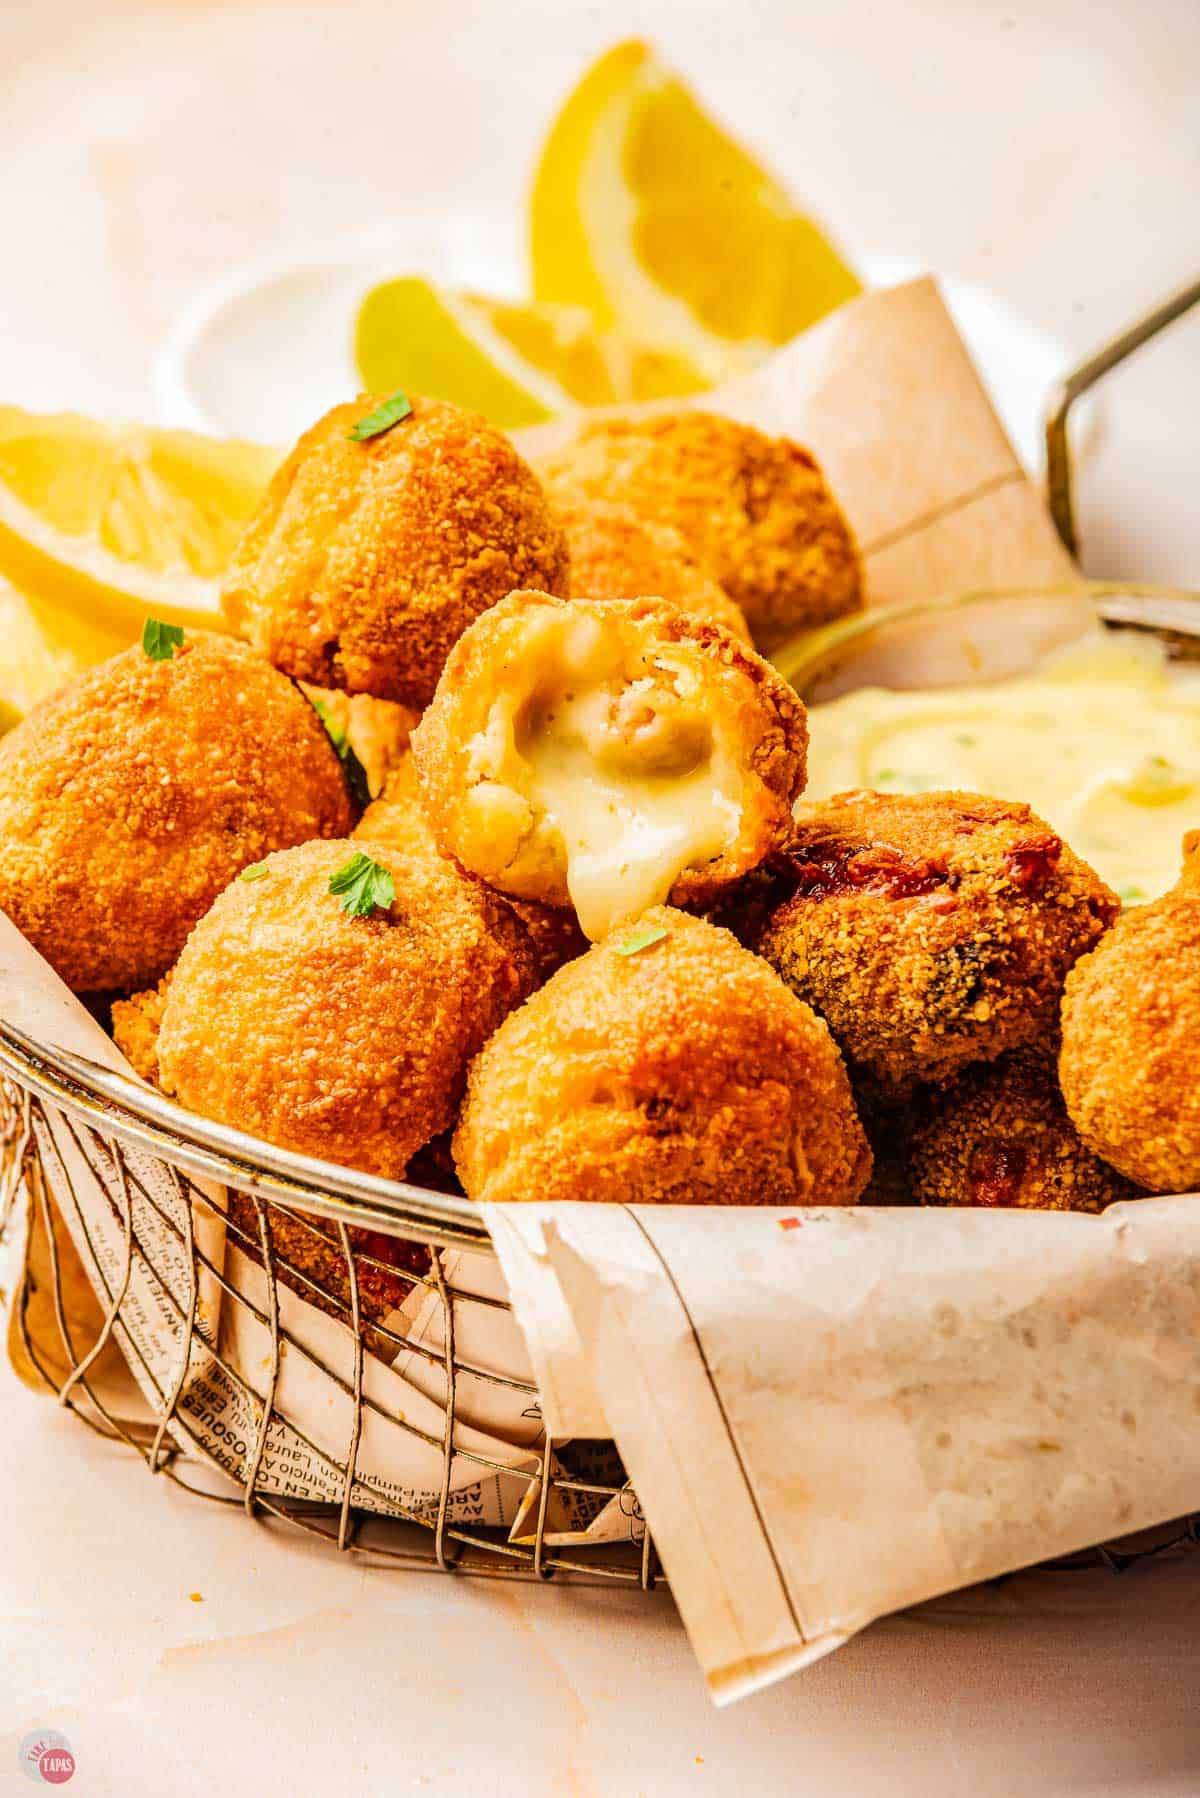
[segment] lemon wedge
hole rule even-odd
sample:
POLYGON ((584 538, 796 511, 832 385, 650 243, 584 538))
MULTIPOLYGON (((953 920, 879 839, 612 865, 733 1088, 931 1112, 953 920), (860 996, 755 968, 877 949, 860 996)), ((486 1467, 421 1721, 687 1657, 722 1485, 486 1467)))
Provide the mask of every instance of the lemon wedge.
POLYGON ((6 731, 38 700, 61 685, 83 665, 83 660, 45 629, 24 596, 5 582, 0 581, 0 644, 4 645, 0 659, 0 734, 6 731))
POLYGON ((0 575, 14 584, 45 639, 48 653, 82 662, 96 660, 137 638, 147 614, 195 628, 223 628, 218 600, 218 582, 240 532, 278 462, 278 452, 260 446, 144 427, 114 427, 71 414, 35 415, 14 407, 0 407, 0 575))
POLYGON ((583 307, 504 302, 475 293, 446 290, 416 276, 396 278, 374 287, 362 301, 355 326, 355 355, 364 388, 378 392, 401 387, 481 411, 501 429, 519 429, 575 407, 629 403, 701 391, 706 382, 686 357, 637 344, 618 331, 597 332, 589 313, 583 307))
POLYGON ((536 169, 530 204, 530 249, 535 300, 585 307, 600 330, 619 329, 641 341, 671 345, 713 381, 742 368, 862 290, 856 277, 819 227, 795 207, 785 189, 703 112, 689 90, 638 40, 619 43, 593 65, 569 96, 554 121, 536 169))

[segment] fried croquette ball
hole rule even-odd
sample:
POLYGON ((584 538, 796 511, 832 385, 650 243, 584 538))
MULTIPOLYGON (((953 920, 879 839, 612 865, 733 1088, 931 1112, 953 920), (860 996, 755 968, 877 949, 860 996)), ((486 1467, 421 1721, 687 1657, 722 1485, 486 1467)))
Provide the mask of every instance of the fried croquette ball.
POLYGON ((680 534, 669 526, 638 515, 630 505, 570 492, 563 485, 553 495, 554 508, 566 531, 570 557, 571 593, 598 599, 649 597, 660 598, 681 611, 722 625, 743 642, 752 642, 743 612, 712 576, 698 565, 680 534))
POLYGON ((350 433, 381 402, 363 396, 329 411, 302 439, 280 467, 233 555, 221 601, 231 625, 280 668, 297 679, 422 708, 431 697, 447 652, 477 615, 514 589, 530 585, 565 594, 569 575, 566 542, 537 479, 506 437, 481 416, 441 401, 413 399, 411 414, 378 435, 358 441, 350 433))
POLYGON ((154 660, 139 646, 81 674, 35 707, 0 743, 0 907, 76 992, 137 989, 154 983, 176 959, 191 929, 238 871, 272 851, 315 838, 347 835, 354 818, 342 768, 317 715, 292 683, 243 645, 221 636, 188 632, 169 660, 154 660))
POLYGON ((655 601, 557 600, 539 593, 513 594, 476 623, 453 650, 435 698, 412 738, 428 818, 443 848, 466 867, 513 897, 574 908, 585 934, 594 941, 662 899, 701 902, 760 863, 789 832, 791 803, 804 786, 807 734, 804 708, 790 687, 756 654, 723 630, 655 601))
MULTIPOLYGON (((353 835, 367 837, 413 856, 430 855, 438 858, 468 882, 475 880, 444 854, 423 814, 419 784, 411 752, 405 754, 395 765, 380 796, 367 808, 353 835)), ((524 925, 534 952, 540 979, 548 978, 556 969, 588 948, 573 912, 505 896, 504 901, 524 925)))
POLYGON ((1200 1081, 1197 1077, 1197 1046, 1200 1042, 1200 893, 1187 886, 1126 912, 1090 955, 1079 961, 1067 980, 1062 1009, 1061 1085, 1071 1119, 1087 1146, 1129 1178, 1155 1192, 1184 1192, 1200 1188, 1200 1081))
POLYGON ((1100 1212, 1110 1204, 1144 1194, 1089 1150, 1071 1123, 1058 1088, 1052 1054, 1017 1050, 994 1063, 971 1067, 929 1099, 906 1134, 905 1159, 908 1182, 917 1202, 932 1206, 1003 1207, 1100 1212))
POLYGON ((863 604, 863 575, 854 536, 811 453, 785 438, 771 438, 754 428, 702 410, 681 410, 638 419, 599 419, 585 424, 573 443, 537 465, 553 497, 582 495, 626 503, 640 516, 674 528, 692 555, 741 609, 757 647, 767 652, 794 634, 858 610, 863 604))
POLYGON ((411 858, 380 843, 345 841, 315 842, 275 855, 227 888, 191 935, 172 974, 158 1031, 157 1054, 161 1088, 198 1113, 264 1138, 281 1147, 388 1177, 400 1177, 416 1150, 449 1125, 455 1114, 468 1063, 504 1016, 534 987, 533 956, 524 932, 507 908, 481 886, 469 886, 432 857, 411 858), (364 916, 350 915, 329 882, 359 852, 392 875, 395 899, 364 916))
POLYGON ((793 990, 822 1013, 851 1064, 895 1098, 919 1082, 942 1085, 964 1066, 1043 1039, 1054 1028, 1065 975, 1078 957, 1094 946, 1120 908, 1116 897, 1029 807, 958 792, 892 795, 855 791, 796 808, 796 836, 788 851, 795 891, 769 921, 757 947, 793 990))
POLYGON ((727 932, 663 906, 565 967, 504 1023, 474 1063, 453 1147, 465 1192, 479 1201, 576 1200, 640 1203, 852 1205, 869 1177, 870 1159, 840 1054, 821 1020, 727 932))

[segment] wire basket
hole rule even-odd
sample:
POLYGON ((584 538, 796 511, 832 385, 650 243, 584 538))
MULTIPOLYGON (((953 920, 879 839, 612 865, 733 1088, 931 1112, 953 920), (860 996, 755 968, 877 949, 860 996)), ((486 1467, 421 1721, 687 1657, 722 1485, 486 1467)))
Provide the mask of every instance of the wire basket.
POLYGON ((12 1224, 22 1199, 27 1209, 24 1253, 12 1296, 10 1327, 28 1369, 91 1428, 136 1450, 149 1469, 207 1497, 302 1529, 341 1548, 395 1564, 505 1576, 564 1576, 653 1588, 659 1572, 652 1541, 611 1443, 552 1445, 539 1428, 538 1394, 532 1380, 482 1366, 459 1348, 472 1307, 510 1313, 506 1299, 456 1285, 448 1272, 453 1250, 494 1259, 487 1232, 465 1200, 308 1161, 191 1115, 121 1076, 39 1045, 0 1023, 0 1150, 6 1222, 12 1224), (81 1172, 104 1190, 121 1253, 107 1256, 84 1222, 99 1268, 99 1314, 83 1327, 74 1321, 64 1213, 88 1217, 81 1172), (365 1431, 382 1422, 405 1434, 437 1463, 440 1479, 415 1507, 371 1484, 358 1463, 365 1431), (518 1466, 473 1447, 459 1410, 463 1382, 494 1386, 532 1422, 533 1449, 518 1466), (439 1428, 431 1429, 372 1391, 371 1366, 404 1352, 435 1366, 443 1383, 439 1428), (329 1382, 346 1400, 339 1442, 316 1440, 304 1413, 290 1409, 282 1372, 289 1355, 329 1382), (529 1517, 518 1541, 509 1530, 464 1518, 454 1496, 474 1480, 515 1482, 526 1489, 529 1517), (198 1429, 196 1367, 201 1356, 242 1400, 251 1428, 198 1429), (152 1366, 130 1308, 145 1272, 177 1347, 173 1365, 152 1366), (270 1343, 251 1377, 224 1351, 201 1303, 205 1285, 219 1293, 224 1337, 237 1332, 240 1312, 270 1343), (338 1495, 325 1503, 286 1494, 278 1477, 278 1451, 298 1439, 338 1495), (624 1539, 564 1551, 548 1523, 558 1513, 593 1515, 609 1507, 620 1514, 624 1539), (133 1364, 148 1403, 142 1418, 119 1414, 96 1372, 114 1341, 133 1364), (327 1358, 288 1323, 286 1294, 301 1299, 331 1324, 347 1353, 327 1358), (264 1274, 262 1298, 249 1295, 204 1243, 206 1220, 264 1274), (436 1349, 387 1323, 402 1293, 418 1295, 436 1310, 436 1349), (52 1315, 51 1346, 30 1327, 36 1305, 52 1315), (406 1245, 400 1263, 387 1254, 383 1238, 406 1245))
MULTIPOLYGON (((0 1222, 27 1226, 10 1315, 10 1342, 29 1375, 99 1433, 138 1452, 151 1472, 258 1518, 279 1520, 377 1562, 513 1577, 567 1577, 650 1589, 662 1578, 651 1536, 612 1443, 552 1444, 542 1427, 537 1387, 517 1356, 508 1367, 479 1357, 480 1324, 513 1323, 488 1231, 469 1202, 426 1187, 382 1180, 295 1155, 194 1115, 126 1077, 36 1042, 0 1019, 0 1222), (383 1430, 411 1446, 427 1471, 419 1498, 370 1477, 367 1451, 383 1430), (481 1394, 523 1425, 518 1453, 493 1453, 477 1424, 481 1394), (317 1435, 309 1407, 292 1405, 298 1375, 322 1382, 338 1427, 317 1435), (141 1406, 116 1405, 103 1376, 117 1349, 137 1377, 141 1406), (379 1379, 403 1355, 420 1415, 391 1397, 379 1379), (491 1484, 507 1491, 505 1522, 496 1522, 474 1497, 491 1484), (263 1350, 250 1362, 227 1351, 239 1333, 263 1350), (491 1282, 461 1278, 465 1258, 491 1270, 491 1282), (223 1414, 204 1412, 205 1381, 222 1395, 223 1414), (286 1477, 288 1456, 307 1469, 306 1480, 286 1477), (154 1360, 144 1344, 168 1342, 172 1353, 154 1360), (84 1280, 91 1309, 79 1304, 84 1280)), ((1069 379, 1048 427, 1051 497, 1060 535, 1074 549, 1066 427, 1070 405, 1092 382, 1200 297, 1198 283, 1069 379)), ((1094 1564, 1097 1553, 1114 1570, 1200 1537, 1195 1516, 1136 1543, 1072 1557, 1069 1566, 1094 1564)), ((1136 622, 1168 630, 1180 622, 1176 594, 1143 604, 1136 622)))

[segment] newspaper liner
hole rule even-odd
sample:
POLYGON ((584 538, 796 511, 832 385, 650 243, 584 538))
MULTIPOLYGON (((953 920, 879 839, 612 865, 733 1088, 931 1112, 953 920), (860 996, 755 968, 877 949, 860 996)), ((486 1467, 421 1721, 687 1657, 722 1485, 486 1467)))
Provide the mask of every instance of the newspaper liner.
MULTIPOLYGON (((957 1529, 948 1528, 943 1488, 918 1478, 899 1431, 873 1457, 854 1458, 864 1391, 881 1413, 928 1422, 946 1412, 954 1382, 913 1385, 913 1351, 933 1315, 891 1278, 839 1287, 815 1252, 799 1299, 824 1296, 810 1341, 796 1292, 719 1276, 742 1265, 741 1236, 779 1227, 776 1213, 730 1210, 697 1214, 673 1211, 654 1220, 655 1257, 620 1206, 541 1220, 530 1205, 489 1218, 521 1322, 490 1303, 456 1305, 456 1345, 463 1360, 538 1384, 553 1439, 616 1436, 654 1525, 697 1652, 719 1700, 750 1690, 829 1649, 882 1610, 1057 1550, 1062 1533, 1025 1461, 998 1456, 1009 1483, 1002 1520, 964 1483, 957 1529), (889 1503, 855 1510, 836 1475, 880 1476, 889 1503), (795 1341, 800 1367, 822 1373, 816 1398, 784 1358, 778 1373, 762 1346, 795 1341), (782 1487, 785 1439, 814 1444, 802 1479, 782 1487), (784 1569, 762 1524, 764 1516, 797 1553, 784 1569), (830 1362, 833 1324, 847 1333, 843 1362, 830 1362), (742 1454, 743 1405, 757 1424, 742 1454)), ((895 602, 984 587, 1068 584, 1077 578, 985 395, 933 282, 924 280, 857 300, 704 405, 813 444, 859 535, 873 600, 895 602)), ((338 1502, 351 1438, 351 1399, 321 1363, 350 1383, 356 1347, 348 1331, 281 1285, 277 1294, 283 1343, 270 1428, 258 1444, 272 1352, 269 1330, 240 1304, 225 1304, 212 1265, 260 1313, 269 1311, 264 1271, 223 1236, 224 1191, 201 1188, 213 1207, 191 1206, 201 1268, 198 1292, 185 1243, 188 1191, 166 1162, 132 1151, 127 1190, 111 1168, 94 1171, 66 1117, 51 1109, 39 1143, 44 1176, 85 1275, 106 1307, 130 1270, 113 1331, 153 1416, 177 1397, 171 1431, 184 1450, 242 1477, 258 1451, 257 1484, 284 1496, 338 1502), (198 1329, 183 1341, 194 1296, 198 1329)), ((441 1485, 444 1387, 441 1303, 419 1286, 388 1323, 409 1342, 392 1364, 364 1355, 365 1411, 351 1501, 379 1513, 433 1515, 441 1485)), ((450 1516, 503 1526, 525 1541, 538 1505, 543 1417, 523 1394, 458 1375, 455 1442, 514 1470, 485 1476, 460 1454, 452 1466, 450 1516)), ((124 1070, 116 1048, 1 917, 0 1007, 34 1037, 124 1070)), ((1022 1219, 1016 1260, 977 1259, 955 1299, 963 1341, 986 1342, 987 1302, 1001 1306, 1008 1271, 1039 1275, 1034 1311, 1061 1271, 1078 1272, 1067 1249, 1094 1220, 1022 1219)), ((821 1243, 885 1241, 930 1275, 941 1272, 942 1236, 991 1221, 879 1213, 839 1214, 821 1243)), ((1116 1508, 1085 1504, 1068 1534, 1081 1543, 1175 1511, 1187 1458, 1176 1439, 1116 1508)), ((639 1538, 642 1516, 629 1490, 603 1508, 555 1500, 546 1522, 551 1543, 639 1538)), ((505 1279, 489 1256, 448 1254, 449 1284, 484 1300, 504 1297, 505 1279)), ((1107 1445, 1102 1462, 1072 1450, 1089 1491, 1112 1474, 1107 1445)), ((523 436, 530 452, 562 439, 562 423, 523 436)), ((1079 622, 1069 608, 1048 617, 1046 642, 1079 622)), ((58 1239, 53 1213, 33 1192, 33 1218, 58 1239)), ((605 1444, 582 1444, 612 1476, 605 1444)), ((1094 1228, 1088 1240, 1098 1268, 1106 1259, 1094 1228)), ((1005 664, 1006 645, 993 641, 994 672, 1005 664)), ((1162 1209, 1142 1203, 1139 1229, 1162 1209)))

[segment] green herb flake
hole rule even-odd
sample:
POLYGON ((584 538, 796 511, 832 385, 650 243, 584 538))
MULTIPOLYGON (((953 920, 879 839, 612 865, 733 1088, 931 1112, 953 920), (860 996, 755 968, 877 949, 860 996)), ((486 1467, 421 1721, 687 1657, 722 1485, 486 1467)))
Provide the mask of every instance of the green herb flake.
POLYGON ((375 410, 358 421, 349 435, 352 441, 364 441, 383 434, 412 413, 412 403, 403 391, 399 390, 375 410))
POLYGON ((360 759, 349 741, 346 730, 335 723, 326 704, 316 696, 310 696, 312 705, 319 717, 342 764, 347 784, 352 798, 360 808, 365 808, 371 801, 372 796, 366 771, 360 759))
POLYGON ((1118 896, 1124 904, 1134 903, 1145 900, 1147 895, 1141 887, 1133 883, 1123 885, 1117 888, 1118 896))
POLYGON ((962 732, 956 734, 954 740, 956 744, 962 747, 969 748, 975 747, 977 743, 977 738, 972 733, 962 732))
POLYGON ((240 872, 239 879, 248 882, 256 882, 266 877, 268 870, 265 861, 249 865, 240 872))
POLYGON ((153 618, 146 618, 142 635, 141 646, 146 655, 155 661, 167 661, 172 659, 176 648, 182 646, 184 639, 184 629, 180 626, 168 624, 153 618))
POLYGON ((624 957, 637 953, 667 937, 669 932, 666 926, 648 926, 635 931, 621 942, 612 945, 614 952, 624 957))
POLYGON ((322 723, 334 747, 341 757, 344 753, 348 743, 345 730, 335 723, 326 702, 314 695, 310 695, 311 703, 322 723))
POLYGON ((387 869, 364 853, 358 852, 331 876, 329 883, 330 893, 341 897, 342 907, 351 916, 369 917, 376 908, 387 909, 395 899, 395 889, 393 877, 387 869))

